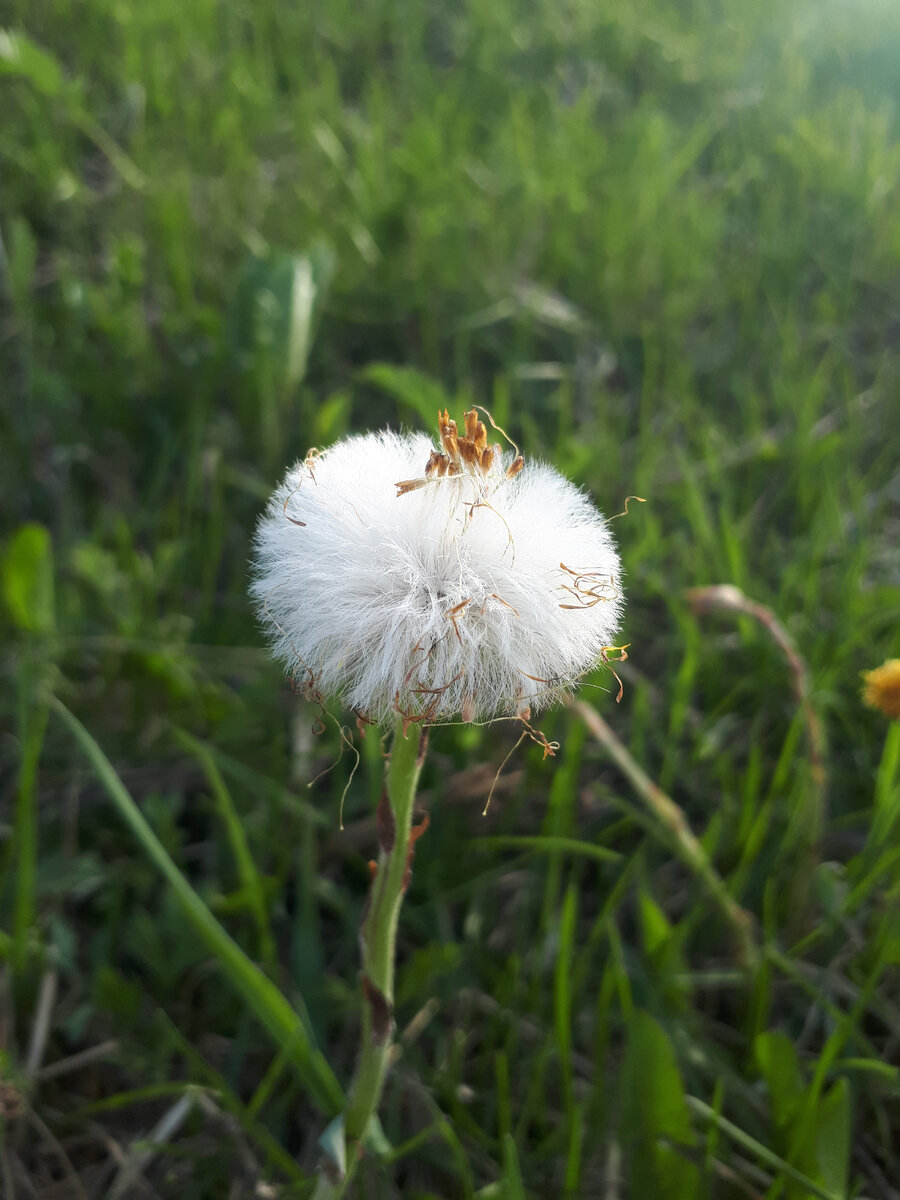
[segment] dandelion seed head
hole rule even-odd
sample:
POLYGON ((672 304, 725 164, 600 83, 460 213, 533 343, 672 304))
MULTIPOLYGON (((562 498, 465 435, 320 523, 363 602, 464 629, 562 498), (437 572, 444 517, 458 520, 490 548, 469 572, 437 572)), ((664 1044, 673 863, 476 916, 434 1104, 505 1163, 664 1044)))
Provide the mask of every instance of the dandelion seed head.
POLYGON ((293 466, 273 496, 255 534, 252 593, 275 655, 295 674, 315 683, 315 694, 338 699, 367 718, 382 722, 393 712, 430 721, 524 715, 566 695, 615 640, 623 607, 620 563, 606 522, 584 493, 547 464, 523 460, 516 451, 488 445, 486 427, 471 410, 461 431, 445 412, 439 415, 439 447, 424 435, 383 432, 348 437, 293 466))

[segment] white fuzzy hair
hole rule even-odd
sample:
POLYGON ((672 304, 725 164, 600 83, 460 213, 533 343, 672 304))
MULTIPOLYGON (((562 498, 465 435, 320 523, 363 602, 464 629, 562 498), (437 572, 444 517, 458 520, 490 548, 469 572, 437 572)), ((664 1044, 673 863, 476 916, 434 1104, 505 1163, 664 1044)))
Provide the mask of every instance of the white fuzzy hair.
POLYGON ((486 474, 434 477, 398 497, 397 482, 421 476, 434 444, 423 434, 400 435, 388 431, 344 438, 326 451, 295 464, 273 496, 255 534, 252 593, 275 654, 316 697, 337 697, 348 707, 379 723, 394 713, 426 715, 426 720, 488 719, 500 714, 523 715, 567 694, 613 643, 622 613, 620 563, 605 519, 581 491, 548 465, 532 462, 508 478, 511 455, 497 452, 486 474))

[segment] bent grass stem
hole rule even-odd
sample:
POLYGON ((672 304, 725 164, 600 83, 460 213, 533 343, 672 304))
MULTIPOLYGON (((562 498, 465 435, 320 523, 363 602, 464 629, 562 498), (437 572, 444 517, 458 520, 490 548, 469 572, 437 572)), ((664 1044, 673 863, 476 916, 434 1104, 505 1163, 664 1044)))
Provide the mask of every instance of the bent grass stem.
POLYGON ((666 835, 669 844, 684 864, 700 878, 733 931, 742 966, 747 970, 753 970, 759 962, 759 949, 755 939, 752 916, 736 902, 713 865, 700 841, 693 832, 681 808, 650 779, 602 717, 585 701, 574 701, 569 705, 581 718, 595 739, 604 746, 614 763, 626 777, 666 835))

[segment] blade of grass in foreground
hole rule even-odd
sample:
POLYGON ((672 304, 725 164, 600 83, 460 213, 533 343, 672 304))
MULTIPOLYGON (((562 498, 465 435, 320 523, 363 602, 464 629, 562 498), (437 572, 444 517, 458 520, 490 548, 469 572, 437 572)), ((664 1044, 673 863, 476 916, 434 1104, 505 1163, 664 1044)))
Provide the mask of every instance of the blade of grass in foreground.
POLYGON ((208 747, 185 731, 174 727, 174 737, 183 747, 197 758, 207 777, 214 802, 224 825, 236 864, 241 884, 249 902, 248 906, 257 928, 261 958, 267 967, 275 962, 275 947, 269 923, 263 884, 252 857, 246 835, 230 793, 208 747))
POLYGON ((343 1103, 342 1088, 323 1055, 313 1046, 310 1035, 301 1018, 281 992, 248 957, 215 918, 178 869, 133 800, 98 744, 73 714, 55 696, 49 703, 73 735, 90 761, 99 780, 145 852, 172 888, 185 914, 217 960, 234 987, 240 993, 274 1041, 288 1053, 299 1077, 320 1109, 332 1116, 339 1111, 343 1103))

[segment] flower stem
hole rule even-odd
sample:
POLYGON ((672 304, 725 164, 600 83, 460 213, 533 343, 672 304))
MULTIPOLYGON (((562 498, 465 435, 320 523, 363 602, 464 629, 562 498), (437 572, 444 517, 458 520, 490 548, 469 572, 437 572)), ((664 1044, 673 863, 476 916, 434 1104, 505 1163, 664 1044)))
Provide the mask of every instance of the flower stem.
POLYGON ((370 894, 368 909, 361 928, 363 1005, 361 1046, 356 1072, 342 1117, 346 1172, 341 1179, 330 1162, 322 1168, 312 1200, 331 1200, 343 1196, 353 1175, 363 1140, 378 1107, 390 1059, 394 1025, 393 1008, 396 933, 400 908, 408 881, 412 853, 411 826, 416 789, 422 761, 418 731, 413 726, 407 735, 399 724, 395 730, 387 773, 386 790, 378 806, 377 821, 379 856, 370 894))

